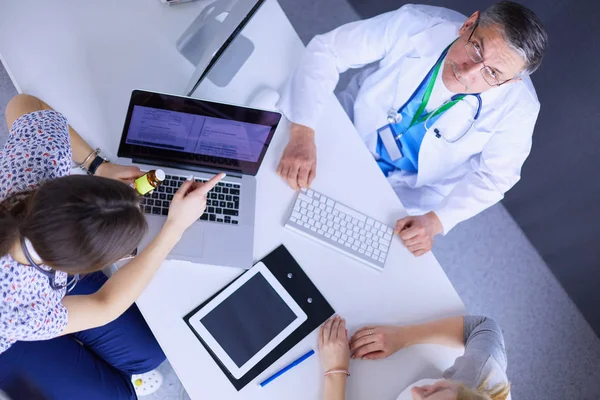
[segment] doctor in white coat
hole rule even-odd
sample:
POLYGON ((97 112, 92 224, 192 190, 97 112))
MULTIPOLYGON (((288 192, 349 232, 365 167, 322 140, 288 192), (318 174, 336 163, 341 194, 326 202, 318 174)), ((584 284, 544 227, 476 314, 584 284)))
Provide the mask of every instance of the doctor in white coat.
POLYGON ((278 106, 292 123, 289 143, 283 153, 277 172, 295 189, 308 187, 317 174, 317 164, 314 137, 323 106, 337 84, 340 74, 347 70, 371 64, 352 79, 345 91, 338 96, 360 135, 411 216, 397 221, 396 230, 409 250, 418 256, 430 251, 436 234, 446 233, 460 222, 472 217, 502 199, 504 194, 520 179, 521 168, 530 151, 533 131, 540 107, 533 85, 528 76, 540 66, 547 43, 547 36, 537 16, 530 10, 516 3, 503 1, 482 12, 476 12, 469 18, 448 9, 418 5, 406 5, 397 10, 367 20, 351 23, 314 38, 309 44, 301 62, 282 92, 278 106))

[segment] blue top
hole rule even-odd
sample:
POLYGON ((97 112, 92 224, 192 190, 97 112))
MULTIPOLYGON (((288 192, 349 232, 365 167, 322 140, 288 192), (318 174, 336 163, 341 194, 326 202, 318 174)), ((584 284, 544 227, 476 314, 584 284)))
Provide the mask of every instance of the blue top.
POLYGON ((447 47, 429 72, 409 99, 398 111, 403 119, 398 123, 388 124, 397 140, 395 140, 403 156, 393 162, 387 151, 379 134, 378 134, 376 150, 380 157, 377 162, 382 171, 386 176, 390 173, 397 169, 414 172, 418 172, 418 160, 420 148, 426 132, 425 124, 432 125, 442 114, 433 115, 429 119, 415 124, 409 128, 411 123, 423 101, 424 95, 437 67, 438 67, 446 55, 450 46, 447 47))
POLYGON ((420 148, 426 133, 425 123, 430 126, 443 114, 434 115, 427 121, 417 123, 410 128, 408 128, 421 103, 424 93, 433 73, 432 69, 408 102, 399 111, 403 119, 399 123, 389 124, 395 136, 402 134, 399 140, 403 157, 397 160, 392 162, 388 153, 383 145, 380 137, 378 137, 377 148, 377 153, 381 156, 377 162, 386 176, 391 172, 397 169, 414 172, 418 172, 418 161, 420 148))

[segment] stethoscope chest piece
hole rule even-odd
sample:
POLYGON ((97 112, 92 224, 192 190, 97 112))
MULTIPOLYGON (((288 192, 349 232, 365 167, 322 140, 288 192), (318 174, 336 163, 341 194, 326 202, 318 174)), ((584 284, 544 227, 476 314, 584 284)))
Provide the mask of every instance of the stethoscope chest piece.
POLYGON ((399 124, 402 120, 403 119, 401 113, 397 111, 398 110, 391 108, 388 112, 387 116, 387 120, 389 124, 399 124))

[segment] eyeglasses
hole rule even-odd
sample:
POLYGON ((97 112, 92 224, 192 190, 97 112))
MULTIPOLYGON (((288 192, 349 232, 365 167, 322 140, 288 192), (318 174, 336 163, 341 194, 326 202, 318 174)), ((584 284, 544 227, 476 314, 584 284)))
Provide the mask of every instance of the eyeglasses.
POLYGON ((500 82, 498 78, 497 73, 483 62, 483 58, 480 47, 477 43, 471 41, 473 35, 475 31, 478 26, 478 21, 474 27, 464 47, 467 54, 472 61, 477 64, 482 63, 483 67, 480 71, 484 79, 488 85, 493 86, 500 86, 512 80, 512 78, 504 81, 500 82))

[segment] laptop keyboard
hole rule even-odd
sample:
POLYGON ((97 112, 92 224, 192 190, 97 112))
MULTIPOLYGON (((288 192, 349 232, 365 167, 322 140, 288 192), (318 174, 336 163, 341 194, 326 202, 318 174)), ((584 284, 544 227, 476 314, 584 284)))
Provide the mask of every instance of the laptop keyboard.
MULTIPOLYGON (((207 194, 207 206, 205 212, 198 220, 220 223, 239 225, 239 206, 241 186, 236 183, 229 183, 221 181, 207 194)), ((182 176, 166 175, 166 178, 160 186, 152 192, 140 198, 140 208, 145 214, 164 215, 168 215, 168 209, 174 194, 185 181, 188 177, 182 176)), ((207 180, 196 178, 196 182, 205 182, 207 180)))

